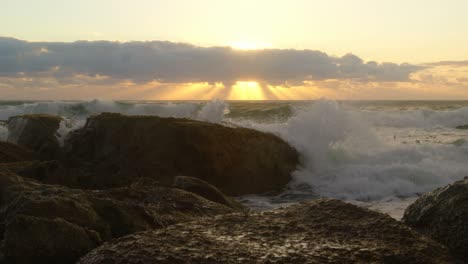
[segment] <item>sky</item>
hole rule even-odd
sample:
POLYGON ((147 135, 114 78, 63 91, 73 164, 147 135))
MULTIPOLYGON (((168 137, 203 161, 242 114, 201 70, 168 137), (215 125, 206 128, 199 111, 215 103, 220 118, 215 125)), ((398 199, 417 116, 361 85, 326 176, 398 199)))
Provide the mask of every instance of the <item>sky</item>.
POLYGON ((82 0, 78 1, 58 0, 0 0, 0 99, 168 99, 210 99, 215 96, 224 99, 313 99, 324 97, 339 99, 468 99, 468 1, 464 0, 353 0, 276 0, 237 1, 217 0, 174 0, 168 1, 146 0, 82 0))

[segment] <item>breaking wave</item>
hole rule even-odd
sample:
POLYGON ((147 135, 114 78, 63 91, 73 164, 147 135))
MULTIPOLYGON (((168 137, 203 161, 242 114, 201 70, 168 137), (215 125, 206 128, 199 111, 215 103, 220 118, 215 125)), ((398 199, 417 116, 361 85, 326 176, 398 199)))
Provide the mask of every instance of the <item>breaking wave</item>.
MULTIPOLYGON (((229 112, 227 104, 219 100, 215 100, 205 103, 194 103, 186 102, 182 103, 166 102, 161 102, 157 103, 151 102, 117 102, 113 101, 91 100, 93 101, 79 102, 50 101, 40 102, 7 102, 0 105, 0 120, 6 121, 13 116, 27 114, 49 114, 62 116, 64 120, 61 123, 58 132, 58 139, 62 145, 67 134, 71 131, 79 128, 85 125, 87 116, 108 112, 119 113, 129 115, 151 115, 165 117, 187 118, 196 119, 208 122, 217 123, 221 122, 225 113, 229 112)), ((5 123, 0 122, 0 140, 7 140, 8 136, 8 130, 5 123)))
POLYGON ((66 102, 60 101, 56 102, 52 101, 48 102, 36 102, 17 104, 8 104, 0 105, 0 120, 6 120, 10 117, 16 115, 26 114, 43 113, 63 116, 68 118, 83 119, 91 115, 107 112, 111 112, 132 115, 156 115, 166 117, 179 117, 190 118, 195 117, 201 106, 195 103, 171 103, 173 102, 153 104, 155 103, 131 103, 110 101, 94 100, 83 102, 66 102))
MULTIPOLYGON (((321 100, 304 107, 298 108, 291 118, 283 124, 258 124, 246 121, 239 122, 239 124, 278 134, 296 148, 301 153, 302 165, 294 174, 294 182, 290 183, 291 192, 305 184, 311 187, 311 191, 320 196, 357 200, 375 200, 391 197, 407 197, 426 192, 460 179, 468 173, 468 144, 461 144, 393 144, 382 139, 375 130, 375 126, 397 126, 421 127, 442 126, 468 123, 467 116, 461 117, 467 108, 435 114, 429 118, 429 114, 421 116, 417 111, 400 113, 399 122, 396 121, 399 116, 389 113, 390 118, 385 119, 386 112, 369 113, 368 111, 346 110, 334 101, 321 100), (408 116, 413 116, 412 120, 421 122, 411 123, 408 116), (445 120, 449 116, 453 117, 457 120, 445 120)), ((419 133, 419 131, 412 129, 413 133, 419 133)), ((449 127, 446 131, 454 130, 449 127)))
MULTIPOLYGON (((190 118, 216 123, 227 122, 277 134, 296 148, 301 153, 301 166, 294 172, 293 179, 288 191, 308 192, 320 196, 357 200, 376 200, 392 197, 407 197, 426 192, 450 183, 468 174, 468 143, 468 132, 453 129, 458 125, 468 124, 468 108, 465 104, 455 108, 424 107, 404 109, 391 104, 382 107, 378 102, 370 106, 352 106, 339 102, 324 100, 312 102, 225 102, 218 100, 207 102, 120 102, 95 100, 84 102, 54 102, 0 103, 0 120, 6 120, 11 116, 28 113, 45 113, 63 116, 65 120, 59 128, 60 140, 64 139, 68 132, 82 126, 89 115, 105 112, 115 112, 130 115, 156 115, 166 117, 190 118)), ((6 139, 8 133, 6 127, 0 124, 0 139, 6 139)))

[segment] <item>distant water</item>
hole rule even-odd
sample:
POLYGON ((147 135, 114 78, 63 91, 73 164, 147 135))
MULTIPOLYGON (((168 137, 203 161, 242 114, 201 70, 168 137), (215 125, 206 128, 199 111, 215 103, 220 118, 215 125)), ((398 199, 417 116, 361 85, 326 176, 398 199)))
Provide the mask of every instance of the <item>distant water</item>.
MULTIPOLYGON (((80 101, 0 102, 0 120, 7 120, 10 116, 28 113, 45 113, 62 115, 65 119, 60 128, 61 139, 65 138, 69 131, 81 127, 89 115, 105 112, 115 112, 133 115, 156 115, 168 117, 182 117, 247 127, 276 134, 298 149, 301 155, 301 165, 293 175, 294 179, 283 193, 271 195, 256 195, 241 197, 242 201, 253 208, 264 209, 319 197, 332 197, 346 200, 365 206, 387 212, 398 218, 406 205, 419 195, 468 176, 468 130, 456 130, 455 126, 468 124, 468 101, 332 101, 328 100, 308 101, 227 102, 219 101, 204 102, 110 101, 80 101)), ((6 139, 8 131, 0 122, 0 139, 6 139)))

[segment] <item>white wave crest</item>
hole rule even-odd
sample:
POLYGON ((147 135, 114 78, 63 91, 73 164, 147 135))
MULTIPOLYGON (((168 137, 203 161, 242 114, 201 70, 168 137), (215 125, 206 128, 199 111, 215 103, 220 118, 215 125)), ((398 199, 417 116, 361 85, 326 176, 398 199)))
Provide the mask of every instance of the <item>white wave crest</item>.
MULTIPOLYGON (((293 175, 294 180, 291 184, 290 188, 302 188, 303 184, 310 185, 316 195, 354 200, 376 200, 398 196, 413 196, 419 193, 424 193, 462 178, 468 174, 468 144, 404 144, 385 141, 377 132, 376 127, 386 125, 406 125, 410 127, 427 126, 437 124, 436 120, 444 120, 441 116, 453 115, 458 117, 459 111, 443 111, 437 114, 431 113, 432 118, 416 125, 406 118, 412 114, 404 113, 399 117, 390 113, 393 119, 383 120, 388 113, 384 111, 372 113, 345 109, 335 102, 326 100, 320 100, 305 107, 296 108, 295 113, 286 123, 261 124, 251 121, 242 120, 236 124, 277 134, 288 142, 298 150, 301 156, 301 165, 293 175), (373 118, 368 117, 373 114, 373 118)), ((408 129, 417 139, 419 131, 408 129)), ((434 133, 431 129, 423 132, 434 133)))
MULTIPOLYGON (((300 152, 301 166, 294 173, 291 187, 308 184, 317 195, 347 199, 374 200, 398 196, 413 196, 453 182, 468 175, 468 142, 468 132, 452 128, 458 125, 468 124, 468 107, 462 107, 450 110, 420 109, 405 110, 387 109, 372 110, 344 108, 334 101, 322 100, 298 107, 292 106, 292 117, 260 123, 254 118, 225 119, 228 104, 222 101, 216 100, 204 104, 198 103, 147 103, 143 102, 127 103, 94 100, 87 102, 41 102, 12 105, 0 105, 0 120, 4 120, 13 115, 29 113, 44 113, 60 115, 66 118, 58 130, 62 141, 70 131, 83 125, 87 116, 104 112, 114 112, 132 115, 155 115, 167 117, 184 117, 216 123, 227 121, 243 126, 274 133, 286 140, 300 152)), ((0 126, 0 140, 6 138, 8 132, 5 126, 0 126)))
MULTIPOLYGON (((194 103, 186 102, 182 103, 166 102, 121 102, 97 100, 77 102, 56 101, 36 102, 17 104, 8 104, 0 105, 0 120, 6 120, 13 116, 27 114, 48 114, 61 116, 65 119, 61 124, 58 131, 60 143, 62 142, 70 131, 82 127, 85 123, 87 117, 105 112, 119 113, 129 115, 151 115, 163 117, 190 118, 216 123, 221 122, 227 109, 227 105, 224 101, 216 100, 209 102, 203 106, 199 103, 194 103)), ((6 126, 0 126, 0 140, 4 140, 7 138, 8 130, 6 126)))
POLYGON ((373 111, 359 111, 359 115, 370 123, 375 126, 398 127, 398 128, 405 127, 455 127, 461 125, 468 124, 468 107, 462 107, 457 109, 451 110, 416 109, 403 111, 399 110, 373 111))
POLYGON ((0 120, 6 120, 12 116, 26 114, 36 114, 34 113, 49 114, 77 118, 85 118, 89 116, 105 112, 121 113, 131 115, 156 115, 164 117, 184 117, 188 118, 195 117, 200 107, 199 104, 193 103, 146 103, 142 102, 136 103, 131 103, 97 100, 91 100, 93 101, 77 102, 54 101, 46 102, 36 102, 11 105, 0 105, 0 120))
POLYGON ((304 155, 303 166, 294 173, 295 183, 306 183, 312 186, 319 195, 348 199, 372 200, 395 196, 410 196, 432 190, 437 187, 448 184, 468 174, 468 166, 466 159, 468 152, 468 146, 457 147, 453 145, 391 145, 379 139, 375 134, 369 121, 365 120, 365 115, 340 108, 336 103, 323 100, 315 103, 309 108, 300 112, 288 121, 284 137, 304 155))
POLYGON ((220 123, 223 119, 225 114, 228 110, 228 106, 227 105, 224 101, 217 99, 215 99, 208 103, 204 106, 203 107, 198 114, 198 119, 202 121, 205 121, 215 123, 220 123))

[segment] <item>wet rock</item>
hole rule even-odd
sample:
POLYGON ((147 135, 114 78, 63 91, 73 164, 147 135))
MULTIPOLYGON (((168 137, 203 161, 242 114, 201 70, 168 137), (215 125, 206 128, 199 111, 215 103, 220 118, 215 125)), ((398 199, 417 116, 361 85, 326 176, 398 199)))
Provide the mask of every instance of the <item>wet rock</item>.
POLYGON ((0 163, 0 171, 7 171, 12 172, 20 176, 37 180, 46 183, 51 183, 54 177, 59 177, 57 170, 60 165, 58 161, 49 161, 31 160, 27 160, 29 161, 24 161, 4 163, 0 163))
POLYGON ((141 232, 112 240, 93 250, 80 260, 81 264, 130 263, 454 263, 445 247, 423 236, 388 216, 336 200, 318 200, 266 212, 247 214, 232 214, 209 219, 171 226, 164 229, 141 232))
POLYGON ((73 263, 85 253, 98 246, 101 242, 100 235, 96 232, 82 227, 59 218, 52 219, 29 216, 19 214, 9 223, 4 236, 6 241, 5 254, 10 261, 14 263, 73 263))
POLYGON ((232 198, 225 195, 219 190, 215 187, 206 182, 196 178, 185 176, 176 176, 174 182, 174 187, 190 192, 194 193, 211 201, 222 204, 235 209, 244 209, 244 207, 238 202, 232 198))
POLYGON ((166 185, 172 185, 175 176, 188 175, 201 179, 215 186, 230 195, 239 195, 253 193, 260 193, 281 188, 291 180, 290 175, 298 163, 298 153, 278 136, 245 128, 233 128, 215 124, 185 119, 163 118, 152 116, 128 116, 106 113, 88 118, 85 127, 70 134, 65 143, 67 159, 75 162, 77 168, 85 168, 89 173, 88 188, 106 188, 127 185, 139 177, 147 177, 152 178, 166 185))
POLYGON ((152 186, 148 187, 139 186, 102 190, 85 190, 71 189, 57 185, 47 185, 31 179, 24 178, 3 170, 0 175, 0 240, 4 240, 4 253, 7 260, 13 263, 72 263, 92 248, 109 239, 145 230, 166 227, 173 224, 234 212, 231 208, 212 202, 194 194, 176 189, 152 186))
POLYGON ((32 152, 22 147, 8 142, 0 141, 0 164, 3 163, 18 162, 20 161, 33 160, 37 158, 35 154, 32 152))
POLYGON ((59 128, 62 117, 40 114, 31 114, 29 115, 25 115, 10 117, 8 121, 8 127, 9 133, 7 141, 19 145, 36 152, 44 159, 50 159, 57 158, 59 152, 60 146, 57 135, 57 131, 59 128))
POLYGON ((468 129, 468 125, 459 125, 461 126, 457 126, 456 129, 459 129, 464 130, 468 129))
POLYGON ((441 188, 435 190, 422 196, 406 209, 404 216, 402 221, 409 226, 423 234, 428 236, 446 246, 456 255, 465 260, 468 260, 468 178, 448 186, 441 188))
POLYGON ((83 171, 78 168, 72 169, 68 168, 62 161, 54 160, 45 161, 41 160, 29 160, 27 161, 5 163, 0 163, 0 172, 5 171, 11 172, 22 177, 33 179, 41 182, 47 184, 63 185, 72 188, 79 188, 83 185, 83 181, 87 180, 86 174, 83 174, 83 171))
POLYGON ((0 241, 0 264, 4 264, 7 263, 5 259, 3 251, 4 251, 3 246, 3 241, 0 241))
POLYGON ((0 172, 0 219, 3 224, 3 233, 5 258, 12 263, 68 263, 65 258, 69 255, 75 259, 85 253, 90 249, 100 244, 101 237, 92 235, 91 231, 104 234, 108 228, 101 220, 87 201, 84 193, 78 190, 70 190, 57 186, 49 186, 5 172, 0 172), (58 246, 65 241, 69 246, 68 251, 66 246, 58 246), (64 239, 63 235, 72 235, 64 239), (52 261, 55 255, 57 262, 52 261))

